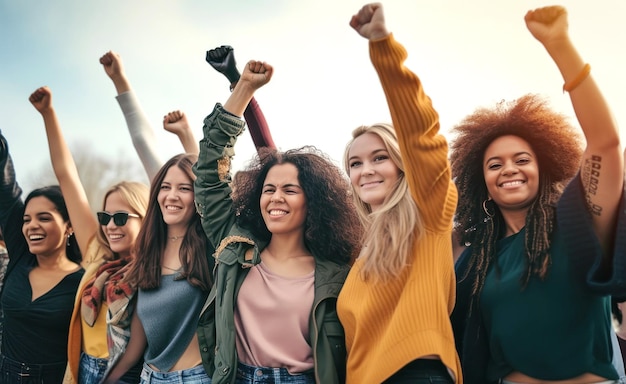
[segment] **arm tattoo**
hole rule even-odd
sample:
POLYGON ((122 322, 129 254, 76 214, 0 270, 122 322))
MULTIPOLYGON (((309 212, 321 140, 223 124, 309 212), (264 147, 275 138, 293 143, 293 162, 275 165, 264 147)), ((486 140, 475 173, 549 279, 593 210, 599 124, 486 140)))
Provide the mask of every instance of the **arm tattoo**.
POLYGON ((597 195, 601 166, 602 157, 597 155, 593 155, 589 158, 585 159, 585 162, 582 168, 582 172, 581 177, 586 196, 587 205, 589 210, 592 215, 600 216, 602 211, 602 206, 593 203, 592 198, 597 195))

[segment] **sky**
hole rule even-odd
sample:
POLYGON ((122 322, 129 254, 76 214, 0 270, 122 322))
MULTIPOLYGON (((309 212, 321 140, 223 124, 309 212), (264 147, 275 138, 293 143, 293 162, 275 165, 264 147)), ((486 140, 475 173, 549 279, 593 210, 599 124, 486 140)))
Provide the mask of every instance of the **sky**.
MULTIPOLYGON (((205 63, 206 50, 222 45, 233 45, 239 69, 250 59, 267 61, 276 68, 271 82, 255 94, 280 150, 315 144, 339 164, 352 129, 360 125, 391 121, 384 95, 369 59, 367 41, 350 28, 347 22, 366 2, 351 0, 193 0, 109 1, 95 2, 63 0, 0 0, 0 129, 8 140, 18 179, 26 192, 39 185, 33 177, 50 162, 42 117, 27 100, 30 94, 43 84, 52 88, 53 102, 69 146, 112 158, 126 158, 140 165, 115 96, 115 88, 97 60, 110 49, 121 55, 126 73, 158 137, 160 156, 165 160, 183 150, 176 138, 162 129, 162 118, 167 112, 179 109, 186 113, 198 141, 201 137, 203 120, 217 102, 224 102, 229 94, 227 80, 205 63)), ((534 0, 439 0, 435 1, 389 0, 383 2, 388 28, 410 53, 406 65, 419 76, 440 115, 442 132, 449 137, 449 129, 477 108, 535 92, 546 97, 554 109, 571 117, 577 126, 568 95, 562 92, 563 79, 543 47, 527 31, 523 19, 527 10, 556 3, 534 0)), ((602 90, 618 122, 622 139, 626 141, 626 22, 626 2, 622 0, 561 0, 569 14, 570 35, 602 90)), ((245 165, 255 151, 250 136, 245 132, 237 142, 234 171, 245 165)))

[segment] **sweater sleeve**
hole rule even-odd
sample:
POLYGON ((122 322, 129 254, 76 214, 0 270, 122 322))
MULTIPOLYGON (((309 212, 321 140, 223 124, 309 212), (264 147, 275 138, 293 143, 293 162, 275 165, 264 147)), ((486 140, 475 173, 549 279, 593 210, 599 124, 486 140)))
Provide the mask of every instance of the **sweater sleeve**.
POLYGON ((450 231, 457 200, 457 191, 451 179, 451 172, 448 160, 448 147, 446 139, 439 132, 439 117, 432 105, 431 99, 425 94, 420 79, 404 65, 407 55, 406 50, 391 35, 376 41, 370 41, 370 57, 380 79, 387 101, 393 124, 397 134, 404 166, 404 170, 410 190, 422 216, 426 228, 436 232, 450 231))
POLYGON ((230 182, 231 178, 230 172, 231 160, 234 155, 234 146, 239 135, 243 132, 245 123, 237 117, 225 111, 218 102, 211 114, 205 118, 203 129, 204 136, 199 145, 200 149, 198 160, 193 169, 196 178, 194 185, 196 208, 202 219, 203 228, 210 242, 216 247, 227 234, 235 219, 235 215, 232 205, 230 182))
POLYGON ((129 91, 116 96, 116 98, 124 115, 133 144, 148 176, 151 181, 158 172, 163 164, 156 150, 157 146, 155 134, 134 92, 129 91))
POLYGON ((256 149, 263 147, 277 148, 272 138, 270 130, 264 115, 256 99, 253 97, 244 111, 244 117, 256 149))
POLYGON ((568 255, 570 255, 573 268, 581 277, 592 292, 602 295, 612 295, 618 297, 626 297, 626 196, 623 192, 619 207, 614 246, 607 260, 604 256, 599 241, 593 229, 591 215, 587 207, 580 174, 578 174, 567 186, 557 205, 557 216, 558 224, 563 234, 568 255))

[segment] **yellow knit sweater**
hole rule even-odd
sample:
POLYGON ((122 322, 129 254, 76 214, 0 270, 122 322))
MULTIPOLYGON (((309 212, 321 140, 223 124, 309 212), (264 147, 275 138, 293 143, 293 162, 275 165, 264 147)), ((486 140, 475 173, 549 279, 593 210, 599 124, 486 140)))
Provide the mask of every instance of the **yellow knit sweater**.
POLYGON ((338 313, 345 330, 348 351, 347 372, 347 384, 381 383, 411 361, 430 355, 437 355, 455 377, 457 383, 462 383, 461 371, 449 317, 455 303, 455 281, 451 239, 452 221, 457 201, 457 191, 451 179, 447 141, 439 132, 439 119, 430 99, 423 91, 420 80, 403 63, 407 56, 406 50, 390 35, 383 39, 370 42, 370 56, 384 89, 391 115, 398 137, 407 179, 411 193, 420 211, 426 229, 419 241, 414 245, 411 263, 398 278, 382 283, 365 282, 360 277, 362 260, 357 260, 348 276, 338 299, 338 313))

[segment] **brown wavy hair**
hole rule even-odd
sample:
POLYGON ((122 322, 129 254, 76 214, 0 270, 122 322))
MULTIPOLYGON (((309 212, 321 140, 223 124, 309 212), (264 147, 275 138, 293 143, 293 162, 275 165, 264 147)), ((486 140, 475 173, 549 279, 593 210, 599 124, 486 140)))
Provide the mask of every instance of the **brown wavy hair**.
POLYGON ((261 214, 260 199, 265 178, 269 170, 275 165, 290 163, 298 169, 298 179, 306 198, 307 209, 304 232, 305 245, 315 258, 332 261, 338 264, 351 264, 356 256, 362 231, 349 191, 349 182, 339 167, 334 164, 325 154, 311 145, 283 152, 269 148, 261 148, 244 172, 240 172, 237 178, 233 204, 238 215, 237 220, 239 225, 251 231, 256 238, 268 242, 272 236, 267 228, 261 214))
MULTIPOLYGON (((135 258, 131 263, 125 280, 141 289, 154 289, 160 287, 161 269, 161 261, 167 240, 167 225, 164 221, 162 213, 157 199, 160 188, 168 170, 175 166, 182 170, 193 183, 196 178, 192 171, 192 167, 197 160, 197 155, 188 153, 174 156, 163 165, 152 181, 147 211, 135 243, 135 258)), ((209 291, 212 285, 212 275, 213 265, 208 264, 214 259, 210 256, 213 252, 213 248, 207 240, 201 225, 200 217, 196 212, 193 216, 181 243, 180 256, 182 271, 177 279, 187 279, 191 285, 196 286, 205 291, 209 291)))
POLYGON ((582 144, 579 131, 569 124, 567 118, 549 108, 546 101, 537 95, 529 94, 510 102, 502 101, 493 108, 479 108, 453 128, 454 138, 451 142, 451 162, 452 176, 458 188, 458 206, 455 217, 455 234, 462 245, 471 247, 470 269, 476 269, 476 277, 473 283, 473 295, 479 294, 482 290, 489 266, 495 258, 495 242, 505 234, 505 223, 497 205, 491 201, 486 204, 491 216, 483 210, 483 203, 489 199, 483 172, 484 153, 493 140, 506 135, 514 135, 528 142, 537 156, 539 172, 539 191, 526 216, 525 249, 527 260, 527 269, 521 280, 522 287, 526 286, 531 276, 535 275, 543 279, 547 274, 550 261, 550 240, 555 224, 556 204, 566 184, 578 171, 582 155, 582 144))

